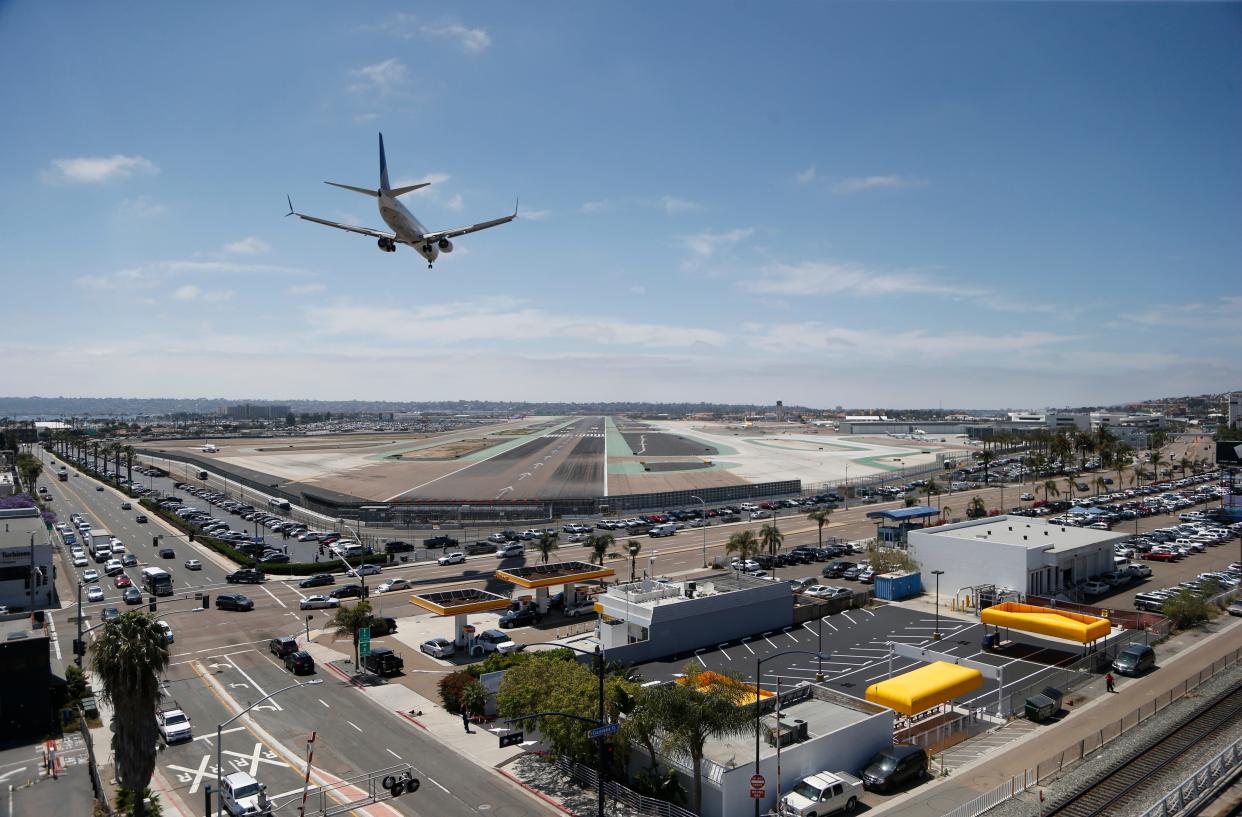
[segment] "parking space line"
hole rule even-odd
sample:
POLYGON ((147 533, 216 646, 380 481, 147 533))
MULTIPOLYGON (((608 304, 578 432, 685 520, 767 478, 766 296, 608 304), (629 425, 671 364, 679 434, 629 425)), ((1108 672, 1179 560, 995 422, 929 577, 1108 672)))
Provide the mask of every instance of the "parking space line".
POLYGON ((723 656, 724 655, 728 660, 732 661, 732 659, 724 649, 727 645, 727 641, 726 643, 717 644, 717 648, 723 656))
POLYGON ((850 621, 851 624, 856 624, 855 620, 845 611, 843 611, 839 614, 845 618, 850 621))
POLYGON ((812 633, 818 635, 818 634, 815 630, 811 628, 808 622, 803 622, 802 626, 812 633))
POLYGON ((771 641, 771 639, 766 637, 772 633, 765 633, 763 637, 765 641, 766 641, 775 649, 779 649, 775 643, 771 641))
POLYGON ((826 624, 830 627, 835 631, 838 631, 838 628, 830 622, 828 621, 827 617, 822 617, 821 620, 824 624, 826 624))
POLYGON ((321 698, 317 699, 325 708, 330 708, 330 705, 321 698))
POLYGON ((700 649, 695 651, 694 656, 700 663, 705 669, 707 666, 700 654, 706 650, 700 649))
POLYGON ((800 643, 796 637, 791 633, 792 628, 785 628, 782 632, 786 635, 790 637, 795 643, 800 643))
POLYGON ((872 611, 866 608, 861 608, 862 612, 863 612, 874 617, 877 615, 872 611))
POLYGON ((745 639, 741 641, 741 646, 745 647, 753 656, 755 654, 754 650, 750 647, 748 643, 745 643, 750 639, 745 639))
POLYGON ((390 749, 386 747, 385 746, 385 751, 386 751, 394 757, 398 759, 399 760, 401 760, 401 757, 390 749))
POLYGON ((359 732, 363 732, 363 730, 351 721, 347 720, 346 719, 346 723, 359 732))

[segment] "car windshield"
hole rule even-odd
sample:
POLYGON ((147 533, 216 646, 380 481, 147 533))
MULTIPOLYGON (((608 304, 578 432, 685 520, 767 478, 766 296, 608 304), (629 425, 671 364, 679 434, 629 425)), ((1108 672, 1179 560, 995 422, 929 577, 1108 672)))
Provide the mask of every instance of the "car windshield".
POLYGON ((809 800, 818 801, 820 798, 822 790, 806 781, 801 781, 793 788, 792 793, 799 795, 809 800))
POLYGON ((186 722, 186 717, 181 713, 176 713, 165 716, 165 724, 177 724, 186 722))
POLYGON ((892 771, 896 766, 896 759, 888 755, 881 755, 873 762, 872 767, 884 772, 892 771))
POLYGON ((236 799, 240 799, 255 796, 259 793, 259 788, 257 783, 250 783, 233 790, 233 797, 236 799))

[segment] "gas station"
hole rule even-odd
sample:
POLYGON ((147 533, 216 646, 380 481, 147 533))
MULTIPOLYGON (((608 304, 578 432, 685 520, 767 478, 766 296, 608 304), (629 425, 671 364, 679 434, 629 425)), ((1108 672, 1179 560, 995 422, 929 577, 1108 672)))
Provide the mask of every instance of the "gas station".
POLYGON ((534 604, 541 614, 547 613, 549 602, 549 587, 564 585, 564 596, 567 607, 575 596, 578 585, 589 581, 605 579, 615 575, 615 570, 587 562, 573 561, 559 563, 535 565, 498 570, 494 573, 497 579, 510 582, 518 587, 535 592, 534 604))
POLYGON ((416 594, 409 599, 411 603, 441 617, 454 617, 454 642, 458 647, 469 648, 475 629, 467 623, 467 616, 472 613, 492 611, 502 611, 508 608, 511 602, 510 598, 476 588, 466 588, 453 590, 416 594))

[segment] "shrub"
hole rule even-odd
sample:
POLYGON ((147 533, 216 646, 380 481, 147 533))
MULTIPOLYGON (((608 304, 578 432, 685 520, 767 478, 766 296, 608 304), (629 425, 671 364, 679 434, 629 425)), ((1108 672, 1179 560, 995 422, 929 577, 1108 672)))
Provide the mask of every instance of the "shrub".
POLYGON ((463 710, 476 713, 482 713, 486 698, 486 692, 474 674, 468 669, 461 669, 443 677, 438 683, 441 700, 446 710, 452 714, 461 714, 463 710))

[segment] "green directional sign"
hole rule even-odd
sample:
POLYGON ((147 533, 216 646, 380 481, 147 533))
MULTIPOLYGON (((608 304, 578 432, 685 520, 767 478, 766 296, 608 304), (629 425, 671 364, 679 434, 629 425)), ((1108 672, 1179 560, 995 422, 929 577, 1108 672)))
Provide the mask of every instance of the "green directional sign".
POLYGON ((358 630, 359 648, 359 656, 364 658, 370 655, 371 651, 371 631, 370 627, 363 627, 358 630))

